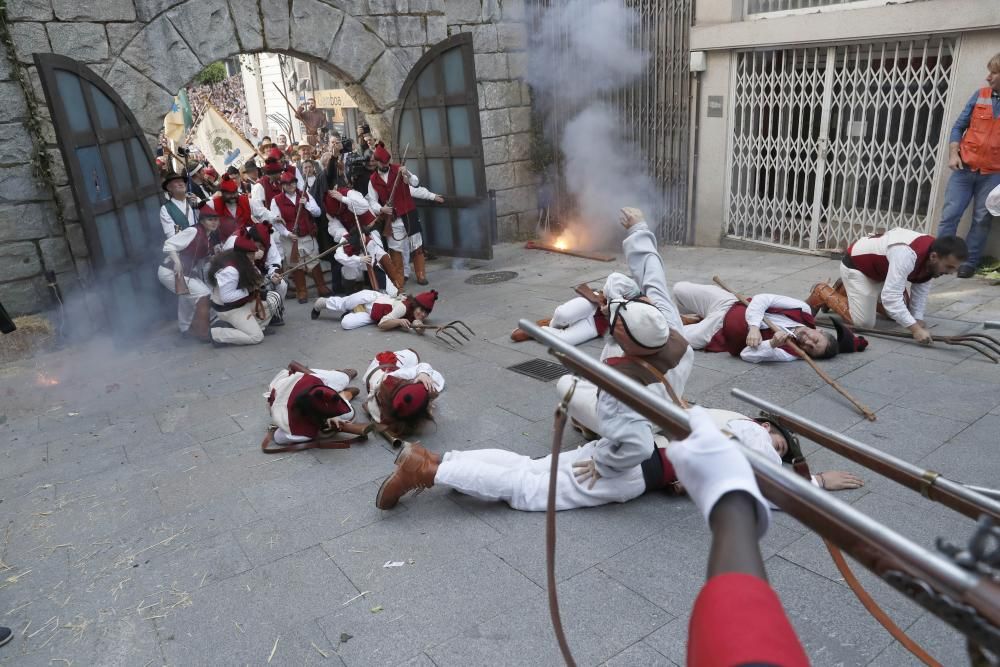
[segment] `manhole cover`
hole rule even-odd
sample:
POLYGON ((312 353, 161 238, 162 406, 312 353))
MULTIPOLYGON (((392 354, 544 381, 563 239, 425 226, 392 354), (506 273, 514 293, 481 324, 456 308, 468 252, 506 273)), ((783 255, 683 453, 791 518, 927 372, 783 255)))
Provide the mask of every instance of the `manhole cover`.
POLYGON ((508 367, 508 370, 547 382, 558 378, 569 373, 567 369, 560 364, 538 359, 534 359, 508 367))
POLYGON ((480 273, 472 276, 465 281, 466 284, 481 285, 488 285, 508 281, 517 277, 519 273, 512 271, 497 271, 493 272, 480 273))

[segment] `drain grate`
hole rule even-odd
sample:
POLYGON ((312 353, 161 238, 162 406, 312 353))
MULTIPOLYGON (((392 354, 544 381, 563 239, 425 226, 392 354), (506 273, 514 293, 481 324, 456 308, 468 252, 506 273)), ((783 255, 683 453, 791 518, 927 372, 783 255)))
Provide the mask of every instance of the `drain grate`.
POLYGON ((518 273, 513 271, 498 271, 494 272, 480 273, 472 276, 465 280, 465 284, 480 285, 485 285, 494 284, 511 280, 518 277, 518 273))
POLYGON ((560 364, 538 359, 534 359, 508 367, 508 370, 521 374, 546 382, 557 379, 570 372, 560 364))

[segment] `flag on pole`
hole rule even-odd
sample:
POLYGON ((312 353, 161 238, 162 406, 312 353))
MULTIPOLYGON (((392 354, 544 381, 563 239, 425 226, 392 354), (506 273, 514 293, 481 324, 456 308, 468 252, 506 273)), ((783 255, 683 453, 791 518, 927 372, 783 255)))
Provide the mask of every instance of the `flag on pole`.
POLYGON ((193 143, 200 149, 212 166, 221 173, 225 173, 229 166, 239 168, 255 155, 255 149, 217 110, 214 106, 209 104, 194 131, 193 143))
MULTIPOLYGON (((189 125, 185 123, 185 114, 183 110, 183 103, 180 99, 180 96, 175 96, 170 110, 164 118, 164 133, 167 138, 176 143, 181 143, 185 132, 189 125)), ((188 109, 187 117, 190 122, 190 109, 188 109)))

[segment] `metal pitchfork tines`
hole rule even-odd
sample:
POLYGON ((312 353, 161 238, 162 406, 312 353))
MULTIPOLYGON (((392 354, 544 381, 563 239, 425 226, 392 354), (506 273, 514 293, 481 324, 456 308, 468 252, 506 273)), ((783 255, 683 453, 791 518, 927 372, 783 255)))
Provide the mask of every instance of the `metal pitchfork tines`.
POLYGON ((471 337, 476 335, 469 325, 460 320, 456 320, 446 324, 435 327, 424 325, 420 325, 413 327, 421 331, 433 331, 436 338, 453 348, 464 345, 464 342, 473 340, 471 337), (468 333, 462 330, 463 326, 468 333))
MULTIPOLYGON (((990 360, 995 364, 1000 364, 1000 339, 984 333, 966 333, 952 336, 933 336, 933 342, 941 342, 949 345, 969 347, 990 360)), ((851 326, 855 333, 893 338, 912 339, 912 335, 908 332, 860 328, 851 326)), ((826 326, 826 322, 821 323, 826 326)))

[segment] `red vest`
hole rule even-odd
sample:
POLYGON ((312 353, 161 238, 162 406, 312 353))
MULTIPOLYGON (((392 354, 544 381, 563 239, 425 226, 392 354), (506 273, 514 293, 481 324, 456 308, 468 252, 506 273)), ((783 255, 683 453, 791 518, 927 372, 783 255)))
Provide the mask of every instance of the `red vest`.
MULTIPOLYGON (((415 210, 416 206, 409 191, 409 184, 401 176, 395 189, 392 206, 397 218, 404 216, 415 210)), ((388 200, 400 168, 399 165, 391 165, 387 177, 387 181, 383 181, 381 175, 376 171, 371 174, 370 181, 376 191, 380 205, 389 205, 388 200)))
MULTIPOLYGON (((746 347, 746 340, 749 330, 745 315, 747 308, 740 303, 735 303, 727 312, 724 318, 723 326, 713 337, 704 349, 709 352, 720 352, 727 351, 733 356, 740 356, 741 351, 746 347)), ((765 311, 769 314, 779 314, 810 328, 815 328, 815 321, 812 315, 797 309, 787 309, 771 308, 765 311)), ((769 328, 761 331, 762 340, 770 340, 776 333, 769 328)))
POLYGON ((262 183, 265 197, 264 202, 265 207, 269 207, 274 197, 278 194, 283 193, 280 184, 272 184, 270 178, 264 177, 260 182, 262 183))
POLYGON ((274 198, 286 227, 292 234, 300 237, 315 236, 317 231, 315 223, 305 207, 305 201, 299 209, 299 200, 307 195, 298 190, 294 201, 290 199, 287 194, 283 193, 274 198), (298 218, 296 221, 296 213, 298 209, 298 218))
POLYGON ((935 237, 899 228, 884 233, 859 239, 848 247, 847 253, 854 268, 875 282, 885 282, 888 273, 889 263, 887 254, 889 246, 906 243, 918 256, 913 270, 906 279, 912 283, 922 283, 933 279, 927 267, 930 249, 935 237))
MULTIPOLYGON (((324 204, 326 212, 340 221, 348 232, 354 229, 357 221, 363 228, 369 225, 375 220, 375 216, 368 210, 356 217, 347 205, 342 203, 333 197, 328 192, 324 198, 324 204)), ((346 197, 350 190, 349 188, 338 188, 338 192, 342 195, 346 197)))
MULTIPOLYGON (((289 428, 292 435, 309 437, 311 439, 315 438, 319 433, 321 425, 301 413, 294 405, 296 399, 317 386, 325 386, 320 378, 306 373, 302 378, 298 380, 289 395, 287 406, 289 428)), ((345 403, 342 415, 350 411, 345 403)), ((272 396, 269 402, 274 401, 272 396)))
POLYGON ((984 174, 1000 173, 1000 118, 995 118, 993 113, 992 92, 991 87, 983 87, 980 91, 970 117, 970 123, 960 143, 960 153, 962 160, 969 169, 977 170, 984 174))
POLYGON ((381 319, 387 315, 392 311, 393 305, 389 303, 374 303, 370 312, 370 317, 375 324, 379 323, 381 319))
POLYGON ((237 199, 235 217, 230 213, 229 209, 220 197, 213 198, 211 202, 214 209, 220 217, 220 222, 218 230, 219 243, 224 243, 230 236, 245 227, 253 224, 249 201, 247 195, 240 195, 237 199))
POLYGON ((212 244, 203 226, 199 224, 195 226, 196 231, 196 235, 192 241, 182 250, 178 254, 181 260, 184 274, 189 275, 194 265, 200 260, 210 256, 211 252, 212 244))

